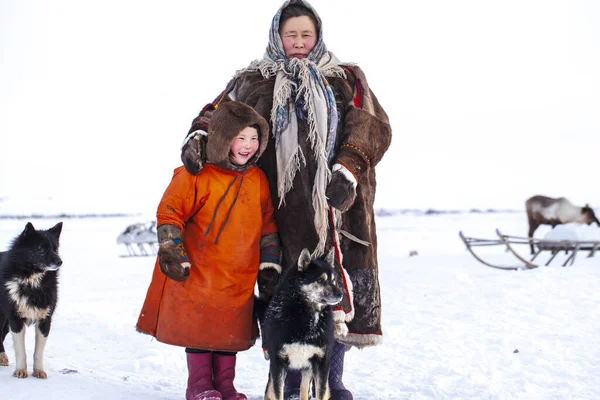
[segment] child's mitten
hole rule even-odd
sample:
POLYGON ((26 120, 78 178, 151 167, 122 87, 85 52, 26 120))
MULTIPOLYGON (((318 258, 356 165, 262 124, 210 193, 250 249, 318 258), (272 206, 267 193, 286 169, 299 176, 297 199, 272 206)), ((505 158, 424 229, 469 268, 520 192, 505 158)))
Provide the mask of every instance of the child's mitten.
POLYGON ((160 225, 157 229, 159 244, 158 257, 158 261, 161 272, 171 279, 178 281, 183 281, 187 279, 189 275, 189 269, 191 266, 189 259, 185 251, 181 237, 181 231, 176 227, 172 225, 160 225))

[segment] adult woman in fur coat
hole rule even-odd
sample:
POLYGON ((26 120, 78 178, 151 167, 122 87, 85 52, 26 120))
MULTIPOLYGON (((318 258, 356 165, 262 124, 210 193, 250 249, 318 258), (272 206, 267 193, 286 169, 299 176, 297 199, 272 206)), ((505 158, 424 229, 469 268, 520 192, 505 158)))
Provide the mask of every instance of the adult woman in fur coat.
MULTIPOLYGON (((347 400, 353 398, 342 382, 345 349, 378 345, 382 341, 380 292, 378 279, 377 240, 373 205, 376 187, 375 168, 391 143, 391 129, 387 115, 370 89, 363 71, 355 64, 343 63, 327 50, 323 40, 321 20, 310 4, 304 0, 290 0, 285 2, 273 18, 267 50, 263 58, 238 71, 225 90, 194 119, 182 149, 182 161, 190 173, 199 173, 204 156, 205 136, 214 110, 225 101, 238 100, 251 106, 270 123, 272 134, 259 164, 269 181, 282 248, 282 265, 284 269, 294 265, 302 249, 309 248, 318 256, 335 246, 339 272, 345 295, 335 312, 337 341, 332 358, 329 380, 332 400, 347 400)), ((286 382, 286 397, 297 392, 300 377, 290 373, 286 382)))

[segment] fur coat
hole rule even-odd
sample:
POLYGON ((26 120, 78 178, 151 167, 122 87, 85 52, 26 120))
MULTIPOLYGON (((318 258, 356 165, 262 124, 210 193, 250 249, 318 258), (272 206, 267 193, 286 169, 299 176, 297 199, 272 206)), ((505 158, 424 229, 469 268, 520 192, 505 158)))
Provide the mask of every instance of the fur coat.
MULTIPOLYGON (((348 334, 342 328, 337 330, 336 339, 345 344, 360 347, 377 345, 382 339, 380 288, 378 278, 377 243, 374 209, 376 182, 375 167, 382 158, 391 143, 391 129, 387 115, 370 89, 364 74, 358 66, 345 66, 346 77, 329 77, 328 82, 334 93, 339 116, 335 156, 332 163, 342 163, 357 179, 357 196, 351 208, 337 217, 336 230, 330 234, 326 251, 333 245, 334 241, 339 241, 342 254, 343 271, 339 272, 345 295, 344 299, 337 307, 335 314, 336 322, 347 324, 348 334)), ((280 206, 277 187, 277 164, 274 138, 270 136, 265 150, 258 164, 267 176, 275 210, 275 216, 281 241, 284 270, 294 266, 303 248, 314 249, 318 242, 318 236, 313 223, 314 215, 311 192, 316 172, 316 165, 306 133, 308 129, 306 121, 298 118, 299 145, 307 161, 294 176, 293 186, 280 206)), ((207 130, 215 106, 228 101, 237 100, 248 104, 270 122, 275 78, 266 79, 257 71, 249 71, 238 75, 212 104, 207 105, 193 121, 188 136, 199 130, 207 130)), ((181 154, 184 164, 188 166, 185 146, 181 154)))

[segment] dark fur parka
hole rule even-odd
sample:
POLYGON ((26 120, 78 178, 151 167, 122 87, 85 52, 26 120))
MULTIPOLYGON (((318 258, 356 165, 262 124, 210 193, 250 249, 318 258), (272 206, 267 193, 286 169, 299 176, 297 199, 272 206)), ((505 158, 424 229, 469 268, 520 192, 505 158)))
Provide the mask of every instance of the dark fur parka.
MULTIPOLYGON (((375 168, 391 143, 391 129, 387 115, 370 89, 364 74, 359 67, 353 65, 346 69, 346 77, 329 77, 328 81, 334 93, 340 120, 338 125, 336 151, 333 163, 341 163, 351 171, 358 181, 356 198, 351 208, 342 214, 335 239, 340 241, 343 258, 343 267, 347 275, 340 273, 339 279, 345 292, 345 297, 335 311, 336 322, 347 322, 348 334, 335 337, 341 342, 359 347, 377 345, 381 340, 381 304, 378 277, 377 246, 374 206, 376 185, 375 168), (349 233, 367 244, 352 240, 345 232, 349 233)), ((277 187, 277 169, 275 140, 271 135, 265 150, 258 163, 268 179, 275 209, 275 215, 283 250, 283 266, 294 265, 303 248, 315 249, 318 242, 318 236, 313 224, 312 187, 317 167, 308 138, 308 127, 306 121, 298 118, 298 134, 300 147, 306 158, 306 164, 295 175, 293 185, 280 206, 277 187)), ((248 104, 269 122, 271 113, 275 78, 266 79, 258 72, 249 71, 241 74, 229 85, 224 95, 219 97, 212 106, 205 107, 193 122, 189 132, 208 129, 215 104, 235 100, 248 104)), ((181 157, 190 172, 195 168, 189 161, 184 149, 181 157)), ((332 236, 325 251, 332 246, 332 236)))

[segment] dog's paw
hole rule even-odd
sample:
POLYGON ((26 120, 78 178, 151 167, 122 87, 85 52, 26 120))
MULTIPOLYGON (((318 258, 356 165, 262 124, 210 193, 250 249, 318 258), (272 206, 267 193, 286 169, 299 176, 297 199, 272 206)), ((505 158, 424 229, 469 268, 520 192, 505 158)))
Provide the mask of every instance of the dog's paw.
POLYGON ((27 369, 16 369, 13 374, 13 377, 20 378, 18 379, 27 378, 28 376, 28 374, 27 369))
POLYGON ((37 378, 42 379, 47 379, 47 375, 45 371, 41 370, 37 370, 35 368, 32 375, 37 378))
POLYGON ((0 366, 7 366, 9 365, 9 361, 8 357, 6 353, 2 352, 1 354, 0 352, 0 366))

